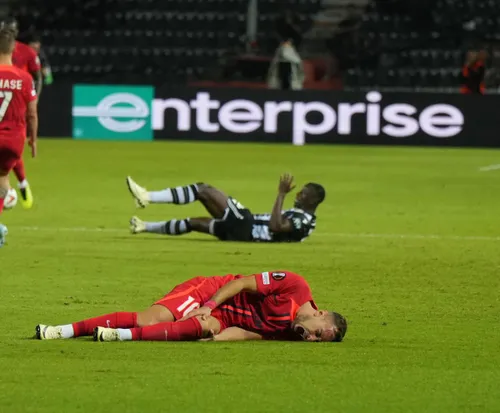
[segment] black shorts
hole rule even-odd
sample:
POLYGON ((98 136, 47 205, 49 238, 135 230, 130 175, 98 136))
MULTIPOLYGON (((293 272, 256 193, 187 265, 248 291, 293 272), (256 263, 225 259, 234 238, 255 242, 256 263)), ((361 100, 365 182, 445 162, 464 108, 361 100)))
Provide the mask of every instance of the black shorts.
POLYGON ((252 241, 252 233, 254 220, 251 212, 237 201, 229 196, 223 219, 215 219, 213 222, 213 235, 223 241, 240 241, 245 242, 252 241))

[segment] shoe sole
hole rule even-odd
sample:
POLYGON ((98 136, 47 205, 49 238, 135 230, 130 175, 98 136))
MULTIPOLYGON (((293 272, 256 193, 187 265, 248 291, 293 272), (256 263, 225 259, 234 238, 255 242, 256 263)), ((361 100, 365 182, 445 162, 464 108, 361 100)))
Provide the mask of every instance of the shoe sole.
POLYGON ((36 339, 41 340, 42 340, 42 337, 40 325, 37 325, 35 331, 36 329, 36 339))
POLYGON ((129 177, 126 178, 126 183, 129 190, 129 191, 134 198, 137 206, 144 209, 146 206, 136 195, 132 189, 130 182, 129 177))

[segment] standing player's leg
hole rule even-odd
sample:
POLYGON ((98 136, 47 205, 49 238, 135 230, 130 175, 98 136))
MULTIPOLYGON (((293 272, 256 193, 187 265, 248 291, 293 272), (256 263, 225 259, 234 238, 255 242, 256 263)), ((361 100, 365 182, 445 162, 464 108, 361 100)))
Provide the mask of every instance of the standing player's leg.
MULTIPOLYGON (((2 214, 4 207, 4 201, 7 196, 8 192, 10 186, 8 176, 8 171, 0 169, 0 215, 2 214)), ((0 223, 0 247, 4 245, 5 241, 8 231, 6 226, 0 223)))
POLYGON ((15 175, 19 183, 18 185, 21 196, 21 202, 22 206, 26 209, 30 209, 33 205, 33 197, 31 189, 28 182, 26 178, 24 163, 22 158, 17 161, 17 162, 13 169, 15 175))
MULTIPOLYGON (((4 143, 0 147, 0 215, 2 214, 4 207, 4 202, 10 188, 9 174, 19 157, 17 150, 13 150, 10 143, 4 143)), ((4 245, 6 236, 8 232, 7 228, 4 224, 0 224, 0 247, 4 245)))

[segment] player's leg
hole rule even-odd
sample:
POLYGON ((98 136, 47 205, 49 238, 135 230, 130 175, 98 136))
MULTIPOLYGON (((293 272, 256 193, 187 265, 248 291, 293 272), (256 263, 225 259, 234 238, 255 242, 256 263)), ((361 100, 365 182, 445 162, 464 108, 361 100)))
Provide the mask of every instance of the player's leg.
POLYGON ((227 207, 228 196, 221 191, 205 183, 197 183, 183 186, 168 188, 158 191, 149 191, 139 185, 129 177, 127 177, 127 184, 130 191, 139 206, 144 207, 150 203, 161 203, 184 204, 200 201, 212 217, 220 219, 224 214, 227 207))
POLYGON ((7 196, 10 186, 9 180, 8 178, 8 174, 9 173, 4 170, 0 170, 0 214, 3 212, 5 199, 7 196))
POLYGON ((222 328, 221 323, 215 318, 211 316, 200 316, 191 318, 183 321, 169 322, 162 323, 150 326, 127 329, 116 329, 97 327, 94 333, 94 341, 193 341, 212 336, 219 333, 222 328))
POLYGON ((122 327, 125 328, 137 327, 137 317, 138 313, 134 312, 116 312, 113 313, 87 319, 70 324, 54 325, 48 325, 40 324, 36 326, 36 338, 41 340, 64 339, 74 338, 84 336, 91 336, 95 328, 99 326, 104 326, 116 328, 122 327))
POLYGON ((21 157, 14 166, 13 171, 19 183, 18 185, 21 198, 21 202, 22 206, 26 209, 30 209, 33 205, 33 197, 31 189, 27 180, 25 171, 24 162, 21 157))
POLYGON ((174 321, 174 316, 170 310, 164 306, 160 305, 154 305, 149 308, 141 312, 117 312, 87 319, 75 323, 53 326, 40 324, 36 328, 36 335, 38 339, 65 339, 86 336, 92 336, 96 327, 119 328, 129 328, 147 326, 163 322, 174 321))
MULTIPOLYGON (((10 185, 9 183, 8 174, 6 171, 0 171, 0 214, 1 216, 4 206, 4 201, 7 196, 10 185)), ((0 223, 0 248, 5 244, 6 237, 8 233, 8 230, 6 226, 0 223)))
POLYGON ((150 222, 143 221, 137 217, 132 217, 130 221, 130 229, 133 234, 145 233, 151 233, 165 235, 181 235, 189 233, 193 231, 203 233, 210 234, 210 225, 213 220, 212 218, 201 217, 197 218, 173 219, 168 221, 150 222))
POLYGON ((41 324, 36 327, 36 337, 43 340, 52 339, 65 339, 83 336, 91 336, 97 327, 118 328, 124 328, 143 327, 165 322, 172 322, 183 317, 188 312, 197 308, 215 294, 216 288, 210 283, 206 277, 195 277, 180 284, 175 287, 161 299, 156 302, 149 308, 141 312, 117 312, 83 320, 75 323, 55 326, 41 324))

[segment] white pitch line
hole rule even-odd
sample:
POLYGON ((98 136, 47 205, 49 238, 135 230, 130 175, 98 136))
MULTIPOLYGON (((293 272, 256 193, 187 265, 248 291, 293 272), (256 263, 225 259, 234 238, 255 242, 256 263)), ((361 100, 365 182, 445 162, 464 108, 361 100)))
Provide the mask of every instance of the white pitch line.
MULTIPOLYGON (((312 237, 325 237, 348 238, 364 238, 387 239, 403 239, 440 240, 475 241, 500 241, 500 236, 472 236, 450 235, 422 234, 412 234, 368 233, 321 233, 319 234, 313 234, 312 237)), ((13 226, 12 230, 27 231, 56 232, 77 232, 100 233, 117 233, 127 234, 128 232, 127 228, 109 228, 87 227, 47 227, 25 226, 13 226)))
POLYGON ((484 172, 496 170, 500 169, 500 164, 492 164, 494 165, 490 165, 478 168, 480 169, 478 170, 484 172))

